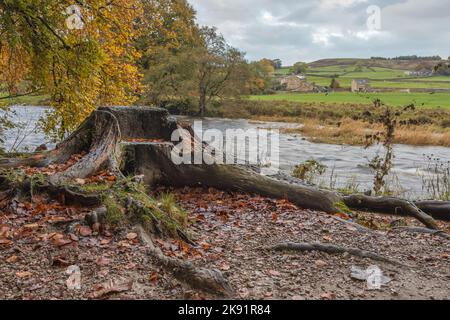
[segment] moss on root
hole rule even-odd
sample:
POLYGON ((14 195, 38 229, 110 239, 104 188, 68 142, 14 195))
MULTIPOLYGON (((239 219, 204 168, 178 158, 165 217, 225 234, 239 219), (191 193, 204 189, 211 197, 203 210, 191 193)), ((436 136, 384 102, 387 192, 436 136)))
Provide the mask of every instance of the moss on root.
MULTIPOLYGON (((157 198, 150 197, 147 193, 146 187, 141 183, 134 182, 132 178, 125 178, 119 180, 112 184, 108 182, 90 183, 83 185, 73 183, 69 183, 67 187, 72 190, 85 195, 96 195, 100 197, 102 203, 107 210, 107 215, 106 219, 108 224, 118 227, 131 223, 141 223, 149 228, 165 235, 178 237, 180 233, 187 227, 187 212, 177 205, 175 198, 172 194, 164 194, 157 198)), ((48 184, 48 177, 41 173, 37 173, 30 176, 20 169, 10 169, 0 171, 0 189, 7 189, 13 186, 30 182, 28 198, 33 196, 34 191, 37 186, 44 186, 48 184)))
POLYGON ((149 196, 144 185, 140 183, 135 182, 130 178, 126 178, 120 180, 113 184, 105 183, 97 183, 84 185, 77 188, 84 193, 94 193, 100 195, 103 203, 107 210, 107 220, 110 225, 118 226, 133 222, 142 224, 155 231, 172 236, 178 236, 179 231, 183 231, 187 225, 187 212, 178 206, 174 197, 172 194, 163 194, 160 198, 156 199, 149 196))
POLYGON ((335 203, 335 208, 339 210, 340 210, 341 213, 343 213, 351 215, 352 213, 352 212, 348 206, 343 202, 339 202, 335 203))

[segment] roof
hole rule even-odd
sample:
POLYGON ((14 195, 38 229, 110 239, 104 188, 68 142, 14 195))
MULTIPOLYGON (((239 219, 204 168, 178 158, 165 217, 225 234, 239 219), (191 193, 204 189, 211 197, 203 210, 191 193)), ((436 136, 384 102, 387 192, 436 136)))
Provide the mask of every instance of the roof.
POLYGON ((361 85, 365 84, 369 84, 370 83, 369 79, 353 79, 353 82, 354 80, 357 84, 361 85))

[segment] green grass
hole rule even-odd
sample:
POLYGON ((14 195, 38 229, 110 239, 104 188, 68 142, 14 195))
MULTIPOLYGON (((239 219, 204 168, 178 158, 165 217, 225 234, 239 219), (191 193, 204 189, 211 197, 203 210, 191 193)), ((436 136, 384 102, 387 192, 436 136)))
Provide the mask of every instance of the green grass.
MULTIPOLYGON (((48 103, 49 97, 45 95, 25 95, 27 96, 15 97, 17 98, 0 99, 0 105, 23 105, 40 106, 44 106, 50 104, 48 103)), ((0 94, 0 98, 8 96, 6 95, 8 94, 0 93, 0 94)))
POLYGON ((280 69, 275 70, 275 74, 280 75, 285 75, 289 74, 290 68, 292 67, 283 67, 280 69))
POLYGON ((299 93, 289 93, 261 96, 250 96, 248 100, 255 101, 286 101, 312 103, 337 104, 353 103, 356 104, 371 104, 374 99, 379 98, 385 103, 394 106, 405 106, 413 103, 419 106, 429 108, 436 108, 440 107, 450 109, 450 93, 438 93, 434 94, 424 93, 385 93, 381 93, 359 94, 347 92, 340 92, 336 93, 331 93, 327 95, 322 93, 301 94, 299 93))
POLYGON ((308 69, 308 82, 321 86, 329 86, 333 77, 338 76, 337 80, 338 80, 342 88, 350 88, 352 79, 359 78, 367 78, 372 80, 372 87, 379 89, 386 88, 390 89, 394 88, 403 89, 450 89, 450 77, 441 76, 420 78, 412 78, 406 74, 406 70, 398 70, 386 68, 374 67, 362 67, 360 71, 356 71, 357 66, 349 65, 333 65, 335 66, 319 67, 308 69), (397 79, 402 81, 392 81, 397 79))

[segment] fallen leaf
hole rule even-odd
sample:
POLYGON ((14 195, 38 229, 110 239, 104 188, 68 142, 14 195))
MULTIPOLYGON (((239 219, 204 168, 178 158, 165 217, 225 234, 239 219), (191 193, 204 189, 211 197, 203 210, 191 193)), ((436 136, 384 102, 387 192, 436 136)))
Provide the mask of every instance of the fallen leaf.
POLYGON ((153 271, 149 277, 149 281, 152 282, 156 282, 158 279, 158 273, 154 272, 153 271))
POLYGON ((67 245, 73 242, 69 239, 65 239, 63 234, 54 234, 52 238, 52 242, 55 246, 60 247, 67 245))
POLYGON ((321 295, 321 298, 324 300, 332 300, 336 298, 334 297, 336 297, 334 293, 328 292, 329 293, 325 293, 321 295))
POLYGON ((79 229, 79 234, 83 237, 87 237, 91 235, 92 233, 92 231, 90 227, 86 226, 81 226, 79 229))
POLYGON ((18 261, 18 257, 16 256, 13 256, 9 257, 7 260, 6 258, 6 262, 11 263, 11 264, 16 262, 18 261))
POLYGON ((227 271, 231 269, 231 266, 229 264, 225 263, 224 263, 220 266, 220 270, 225 271, 227 271))
POLYGON ((115 280, 110 280, 98 286, 96 291, 90 294, 90 298, 94 299, 98 299, 106 296, 111 294, 124 292, 129 291, 132 287, 133 281, 129 279, 113 279, 115 280))
POLYGON ((78 235, 77 237, 76 235, 71 233, 70 235, 69 233, 69 236, 72 241, 77 241, 75 242, 79 241, 78 235))
POLYGON ((99 266, 106 266, 110 264, 111 262, 111 260, 107 258, 103 257, 101 257, 97 259, 96 264, 99 266))
POLYGON ((63 258, 64 257, 57 257, 53 259, 52 264, 54 266, 62 266, 66 267, 71 265, 71 263, 63 258))
POLYGON ((133 240, 137 238, 139 236, 135 233, 128 233, 126 237, 128 240, 133 240))
POLYGON ((328 265, 327 262, 326 262, 322 260, 317 260, 316 262, 315 260, 315 265, 318 267, 323 267, 328 265))
POLYGON ((35 230, 39 228, 39 225, 36 223, 32 223, 34 224, 28 224, 24 226, 24 229, 29 230, 35 230))
POLYGON ((272 221, 276 222, 278 220, 278 216, 277 213, 273 212, 272 215, 272 221))
POLYGON ((27 272, 18 272, 17 271, 16 276, 20 278, 24 278, 31 277, 33 274, 31 272, 25 271, 27 272))

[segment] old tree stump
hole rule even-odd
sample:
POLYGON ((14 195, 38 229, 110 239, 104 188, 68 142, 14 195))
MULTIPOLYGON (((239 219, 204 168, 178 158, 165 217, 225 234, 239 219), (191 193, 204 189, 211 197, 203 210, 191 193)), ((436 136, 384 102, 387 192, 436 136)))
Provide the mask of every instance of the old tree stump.
POLYGON ((89 224, 123 221, 139 225, 143 233, 142 238, 149 246, 149 254, 172 271, 177 278, 196 287, 215 293, 226 294, 231 290, 219 271, 194 268, 188 263, 164 256, 152 242, 152 237, 168 235, 178 237, 187 242, 191 242, 174 213, 165 213, 147 194, 146 189, 156 185, 177 186, 204 186, 288 200, 300 207, 333 214, 350 209, 394 215, 415 217, 428 228, 437 230, 438 226, 434 219, 450 220, 450 204, 443 202, 413 202, 392 198, 378 198, 358 195, 348 196, 305 185, 297 180, 281 176, 269 177, 261 175, 258 168, 234 165, 174 164, 170 153, 179 151, 171 140, 173 132, 178 129, 183 129, 182 143, 195 145, 202 150, 209 147, 201 142, 195 144, 191 128, 182 128, 164 109, 143 107, 102 107, 92 113, 76 131, 52 151, 15 158, 0 159, 0 202, 8 201, 8 210, 14 211, 18 202, 32 199, 38 193, 46 194, 67 205, 78 205, 93 209, 86 219, 89 224), (114 178, 114 183, 96 188, 80 185, 80 181, 89 179, 101 172, 106 172, 114 178), (41 175, 38 170, 52 166, 60 169, 50 175, 41 175), (26 168, 36 168, 33 174, 27 174, 26 168), (73 155, 79 155, 74 162, 73 155))

